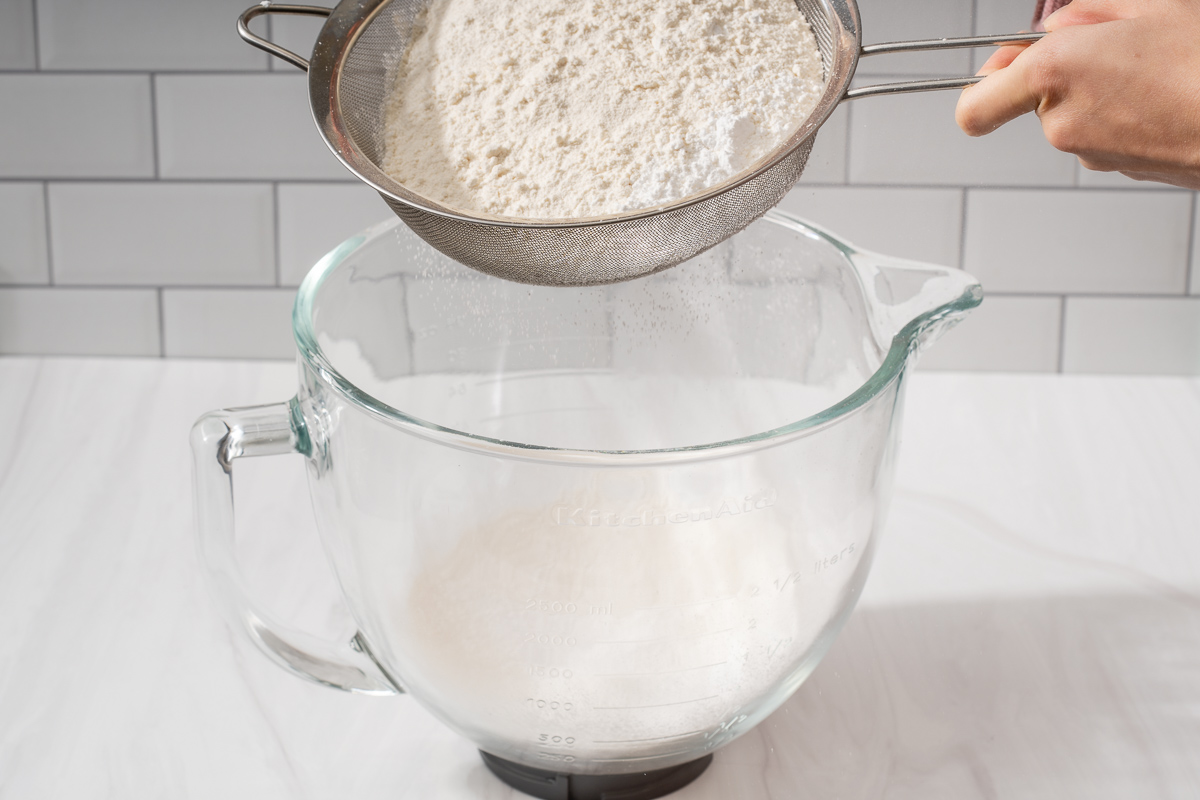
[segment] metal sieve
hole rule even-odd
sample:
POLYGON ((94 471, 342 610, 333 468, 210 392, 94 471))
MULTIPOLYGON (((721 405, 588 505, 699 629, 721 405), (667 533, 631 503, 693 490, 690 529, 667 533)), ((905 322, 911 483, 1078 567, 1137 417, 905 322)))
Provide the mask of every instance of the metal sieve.
POLYGON ((448 256, 472 268, 507 280, 540 285, 579 286, 612 283, 644 276, 681 263, 734 235, 776 205, 800 178, 819 128, 842 100, 873 95, 967 87, 980 78, 970 77, 912 81, 848 89, 861 55, 956 48, 1034 41, 1044 34, 1022 34, 899 42, 862 47, 858 8, 853 0, 795 0, 816 38, 824 65, 826 88, 815 108, 787 140, 746 170, 702 192, 662 206, 605 216, 559 220, 530 220, 459 211, 409 190, 382 171, 385 100, 391 88, 391 71, 405 53, 416 19, 432 0, 344 0, 334 8, 262 3, 242 13, 237 29, 244 40, 308 72, 310 103, 316 124, 331 150, 358 178, 375 188, 396 214, 424 240, 448 256), (250 32, 248 21, 267 13, 328 16, 308 60, 250 32))

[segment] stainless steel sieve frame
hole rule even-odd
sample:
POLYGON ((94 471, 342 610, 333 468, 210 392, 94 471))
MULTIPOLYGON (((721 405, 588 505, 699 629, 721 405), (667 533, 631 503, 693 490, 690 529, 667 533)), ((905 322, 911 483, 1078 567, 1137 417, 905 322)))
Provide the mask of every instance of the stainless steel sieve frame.
POLYGON ((376 190, 393 211, 426 242, 450 257, 474 269, 515 282, 555 286, 581 286, 613 283, 648 275, 684 262, 737 233, 778 203, 803 173, 817 131, 842 100, 878 95, 961 88, 982 80, 975 76, 909 81, 849 89, 861 56, 1033 42, 1045 35, 1040 33, 919 40, 862 46, 859 13, 855 0, 795 0, 816 36, 826 72, 826 89, 812 112, 784 143, 743 172, 700 193, 666 205, 614 215, 562 220, 531 220, 461 212, 410 191, 380 169, 383 98, 390 87, 387 62, 404 51, 386 48, 388 34, 395 38, 431 0, 344 0, 333 8, 264 2, 243 12, 237 26, 243 40, 308 72, 310 105, 317 127, 330 149, 354 175, 376 190), (248 22, 269 12, 327 17, 308 60, 250 32, 248 22))

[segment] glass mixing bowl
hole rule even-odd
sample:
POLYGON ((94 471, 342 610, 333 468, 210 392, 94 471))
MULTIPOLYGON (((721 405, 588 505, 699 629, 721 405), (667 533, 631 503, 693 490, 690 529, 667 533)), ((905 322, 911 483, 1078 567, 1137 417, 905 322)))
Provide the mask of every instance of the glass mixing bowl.
POLYGON ((734 238, 675 269, 638 281, 591 288, 536 288, 484 276, 442 257, 394 219, 344 243, 315 266, 299 291, 292 322, 299 351, 299 390, 284 404, 210 412, 193 429, 198 529, 203 563, 226 611, 274 661, 307 678, 356 692, 406 692, 482 750, 492 770, 529 792, 558 779, 616 787, 631 774, 656 776, 660 791, 699 773, 710 753, 754 726, 796 690, 826 652, 862 590, 887 505, 895 459, 905 374, 919 352, 981 300, 979 284, 960 271, 868 254, 800 220, 773 212, 734 238), (231 465, 239 457, 294 452, 306 457, 311 497, 324 546, 358 630, 350 642, 323 642, 281 626, 250 601, 233 556, 231 465))

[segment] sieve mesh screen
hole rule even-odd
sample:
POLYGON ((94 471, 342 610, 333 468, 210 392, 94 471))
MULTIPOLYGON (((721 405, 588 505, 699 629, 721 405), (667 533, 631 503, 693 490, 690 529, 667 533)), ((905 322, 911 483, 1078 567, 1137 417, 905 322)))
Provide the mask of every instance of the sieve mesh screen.
POLYGON ((504 279, 530 284, 576 286, 612 283, 650 274, 683 262, 739 232, 779 202, 803 173, 819 124, 840 98, 843 86, 833 86, 841 21, 826 0, 796 0, 812 29, 825 67, 826 94, 805 123, 785 142, 749 170, 704 193, 663 208, 576 221, 526 221, 460 212, 412 192, 383 173, 383 109, 395 70, 413 34, 415 21, 429 0, 358 0, 339 6, 331 20, 344 29, 346 39, 334 48, 328 99, 329 124, 321 126, 331 146, 353 171, 373 185, 396 214, 430 245, 467 266, 504 279), (338 20, 338 14, 358 16, 338 20))

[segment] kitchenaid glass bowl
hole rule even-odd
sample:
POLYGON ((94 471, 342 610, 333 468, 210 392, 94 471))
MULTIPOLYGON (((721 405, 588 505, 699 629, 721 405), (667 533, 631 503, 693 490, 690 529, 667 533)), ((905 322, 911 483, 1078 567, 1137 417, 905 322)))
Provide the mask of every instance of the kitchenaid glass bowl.
POLYGON ((295 673, 332 686, 372 693, 406 692, 500 764, 587 777, 645 773, 695 762, 754 726, 798 688, 830 646, 862 590, 888 502, 906 371, 920 350, 981 301, 980 287, 961 271, 867 254, 800 220, 773 212, 736 237, 673 270, 640 281, 590 288, 537 288, 492 278, 450 262, 393 219, 343 244, 317 264, 300 289, 294 312, 300 387, 290 402, 208 413, 194 427, 197 522, 203 563, 228 614, 272 658, 295 673), (285 628, 250 601, 233 556, 231 464, 238 457, 294 452, 306 457, 311 498, 325 549, 358 630, 350 641, 325 642, 285 628))

